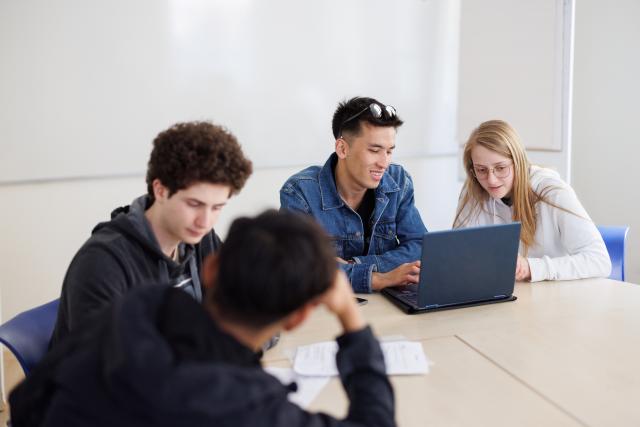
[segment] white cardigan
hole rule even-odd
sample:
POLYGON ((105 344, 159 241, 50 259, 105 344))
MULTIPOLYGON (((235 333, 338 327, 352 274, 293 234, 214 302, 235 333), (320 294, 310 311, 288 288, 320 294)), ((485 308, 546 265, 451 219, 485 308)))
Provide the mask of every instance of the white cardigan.
MULTIPOLYGON (((548 187, 554 188, 545 193, 548 200, 555 205, 562 207, 573 213, 566 212, 542 201, 536 204, 537 222, 534 244, 529 249, 527 255, 531 273, 531 281, 554 280, 568 280, 593 277, 608 277, 611 270, 611 263, 606 247, 598 230, 579 201, 573 189, 561 179, 555 171, 531 165, 530 180, 533 190, 537 193, 548 187)), ((469 204, 459 217, 463 222, 462 227, 467 227, 492 224, 500 224, 513 222, 512 208, 501 201, 490 197, 486 202, 480 204, 471 214, 469 204)), ((523 246, 521 242, 519 252, 523 255, 523 246)))

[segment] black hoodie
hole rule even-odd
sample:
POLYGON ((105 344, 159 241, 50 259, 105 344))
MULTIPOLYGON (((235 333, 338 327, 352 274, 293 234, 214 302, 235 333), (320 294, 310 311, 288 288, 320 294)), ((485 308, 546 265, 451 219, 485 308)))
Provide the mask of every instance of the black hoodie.
POLYGON ((98 224, 92 231, 92 235, 76 254, 68 269, 63 283, 56 324, 51 341, 52 348, 66 335, 112 303, 116 299, 132 289, 145 285, 164 286, 175 286, 189 278, 191 282, 187 289, 197 300, 201 300, 202 295, 200 271, 205 257, 219 248, 220 240, 213 230, 196 245, 179 244, 180 263, 176 262, 163 253, 143 212, 151 205, 148 196, 141 196, 133 201, 132 205, 113 210, 111 221, 98 224))
POLYGON ((294 427, 299 426, 395 426, 392 388, 386 376, 381 348, 369 328, 338 337, 337 366, 346 392, 351 402, 346 420, 341 421, 324 414, 312 414, 289 402, 286 395, 296 386, 285 386, 262 370, 256 355, 231 336, 220 330, 202 306, 181 290, 146 287, 132 292, 112 305, 111 309, 86 328, 75 331, 46 357, 10 395, 11 416, 14 427, 44 426, 48 427, 103 426, 135 427, 156 426, 231 426, 235 427, 254 426, 294 427))

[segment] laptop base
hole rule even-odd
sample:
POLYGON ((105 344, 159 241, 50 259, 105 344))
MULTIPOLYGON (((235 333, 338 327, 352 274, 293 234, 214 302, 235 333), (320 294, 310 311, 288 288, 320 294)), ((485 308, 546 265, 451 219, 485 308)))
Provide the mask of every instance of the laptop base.
POLYGON ((514 295, 499 299, 493 299, 452 304, 422 307, 422 308, 413 306, 401 300, 390 291, 388 289, 384 289, 380 292, 399 308, 407 314, 414 314, 438 311, 461 308, 484 305, 505 302, 514 301, 518 298, 514 295))

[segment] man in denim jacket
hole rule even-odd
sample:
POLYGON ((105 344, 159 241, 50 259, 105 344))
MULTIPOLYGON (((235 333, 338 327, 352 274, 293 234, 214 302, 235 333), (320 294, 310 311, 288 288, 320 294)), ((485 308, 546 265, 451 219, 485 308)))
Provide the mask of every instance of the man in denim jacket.
POLYGON ((403 122, 398 116, 394 108, 371 98, 357 97, 339 104, 333 116, 332 127, 335 140, 335 151, 322 167, 312 166, 290 177, 280 190, 281 208, 304 212, 313 216, 332 237, 341 267, 348 275, 355 292, 366 293, 387 287, 419 282, 421 240, 426 229, 414 204, 414 192, 411 177, 401 166, 390 163, 395 144, 396 130, 403 122))

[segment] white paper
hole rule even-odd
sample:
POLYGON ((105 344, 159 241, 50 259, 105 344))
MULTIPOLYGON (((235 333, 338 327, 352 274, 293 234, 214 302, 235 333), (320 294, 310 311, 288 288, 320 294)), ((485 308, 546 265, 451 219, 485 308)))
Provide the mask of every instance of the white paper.
POLYGON ((388 375, 404 375, 425 374, 429 372, 429 365, 421 343, 408 341, 396 341, 392 342, 384 342, 380 344, 384 355, 386 368, 388 375))
POLYGON ((298 375, 313 376, 337 376, 338 374, 335 357, 338 349, 338 345, 336 341, 327 341, 299 347, 297 349, 293 369, 298 375))
MULTIPOLYGON (((429 363, 424 353, 421 342, 401 341, 384 342, 380 344, 384 356, 387 375, 403 375, 426 374, 429 370, 429 363)), ((297 374, 307 376, 337 376, 338 374, 335 357, 338 349, 336 341, 329 341, 298 347, 294 363, 293 369, 297 374)))
POLYGON ((306 409, 330 380, 329 376, 321 377, 307 377, 296 374, 293 369, 288 368, 266 367, 264 370, 278 379, 283 385, 287 385, 295 381, 299 390, 288 394, 288 400, 305 409, 306 409))

